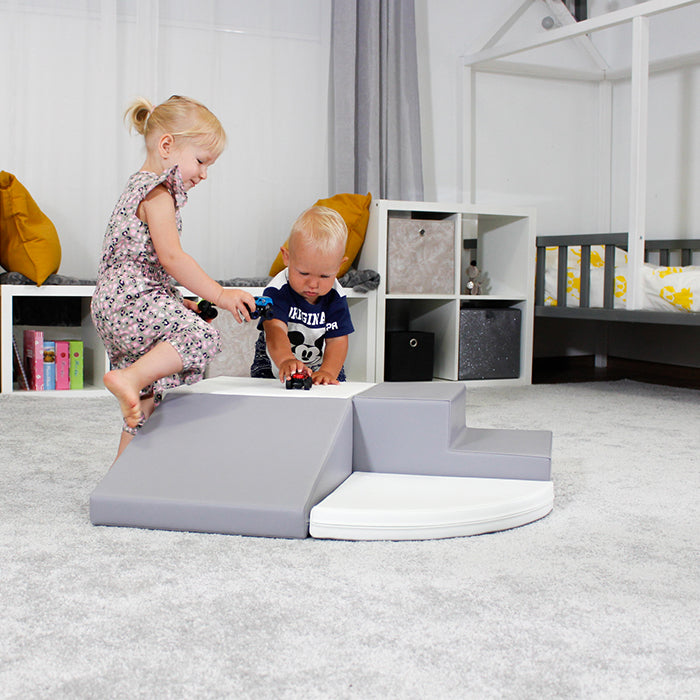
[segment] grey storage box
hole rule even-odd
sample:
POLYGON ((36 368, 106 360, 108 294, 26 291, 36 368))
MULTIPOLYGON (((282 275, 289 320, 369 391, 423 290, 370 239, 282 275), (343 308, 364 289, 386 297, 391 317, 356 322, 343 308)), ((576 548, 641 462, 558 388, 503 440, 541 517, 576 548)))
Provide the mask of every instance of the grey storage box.
POLYGON ((516 378, 520 376, 521 310, 516 308, 461 308, 460 313, 459 369, 458 376, 459 380, 502 378, 516 378))
POLYGON ((430 220, 395 218, 388 218, 387 293, 394 294, 455 294, 455 225, 453 220, 430 220))

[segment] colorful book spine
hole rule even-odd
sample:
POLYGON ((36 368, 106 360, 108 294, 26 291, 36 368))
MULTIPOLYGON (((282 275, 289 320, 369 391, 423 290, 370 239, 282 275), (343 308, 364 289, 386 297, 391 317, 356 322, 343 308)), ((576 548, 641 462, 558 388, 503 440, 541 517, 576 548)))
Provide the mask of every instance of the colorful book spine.
POLYGON ((70 389, 70 347, 68 341, 56 341, 56 390, 66 390, 70 389))
POLYGON ((23 335, 24 347, 24 355, 25 367, 30 390, 42 391, 44 387, 43 368, 43 332, 34 330, 25 330, 23 335))
POLYGON ((70 364, 69 363, 70 376, 70 390, 82 389, 84 385, 83 373, 84 361, 84 354, 83 342, 79 340, 69 340, 70 364))
POLYGON ((56 390, 56 358, 55 341, 43 341, 43 361, 44 383, 44 390, 56 390))

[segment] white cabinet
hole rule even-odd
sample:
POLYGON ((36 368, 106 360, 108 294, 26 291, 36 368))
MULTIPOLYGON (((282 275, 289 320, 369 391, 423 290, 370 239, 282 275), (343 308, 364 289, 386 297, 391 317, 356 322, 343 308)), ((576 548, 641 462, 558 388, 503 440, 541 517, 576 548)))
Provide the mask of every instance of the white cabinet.
MULTIPOLYGON (((102 343, 92 323, 90 312, 90 303, 94 289, 93 285, 46 285, 39 287, 32 285, 0 285, 0 393, 11 393, 16 387, 13 383, 13 335, 21 357, 23 353, 23 329, 43 330, 46 340, 81 339, 84 344, 84 389, 77 392, 104 390, 102 379, 109 366, 109 361, 102 343), (76 325, 67 326, 15 325, 13 320, 16 304, 43 305, 49 300, 55 300, 66 305, 77 304, 71 316, 76 325)), ((361 293, 345 288, 355 331, 350 337, 350 345, 345 365, 348 379, 352 381, 373 381, 375 369, 376 292, 361 293)), ((47 395, 75 395, 76 391, 49 391, 41 393, 47 395)), ((247 286, 246 290, 255 296, 262 294, 264 288, 247 286)), ((186 288, 179 287, 184 296, 194 297, 186 288)), ((228 342, 224 335, 222 343, 228 342)))
MULTIPOLYGON (((395 330, 424 331, 435 333, 434 374, 435 379, 459 380, 461 310, 472 308, 516 308, 520 310, 520 342, 519 375, 511 378, 478 380, 502 384, 529 384, 531 380, 535 259, 535 209, 516 207, 490 207, 481 205, 375 200, 371 205, 369 225, 358 263, 360 269, 375 269, 381 274, 381 281, 377 291, 375 373, 375 381, 384 381, 385 332, 395 330), (400 269, 389 256, 392 221, 413 219, 418 222, 427 221, 449 222, 453 234, 452 247, 455 263, 451 266, 438 265, 439 270, 452 270, 452 278, 439 285, 446 293, 392 293, 392 280, 396 279, 400 269), (481 295, 465 295, 468 279, 466 271, 470 261, 475 259, 482 274, 484 288, 481 295)), ((428 276, 435 274, 428 261, 424 272, 428 276)))

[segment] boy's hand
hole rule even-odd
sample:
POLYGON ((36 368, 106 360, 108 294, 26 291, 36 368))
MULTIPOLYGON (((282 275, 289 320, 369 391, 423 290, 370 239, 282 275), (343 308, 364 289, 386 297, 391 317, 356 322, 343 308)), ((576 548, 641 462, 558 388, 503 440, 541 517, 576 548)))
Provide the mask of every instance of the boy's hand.
POLYGON ((305 375, 311 375, 311 370, 301 361, 293 357, 282 362, 279 367, 279 378, 282 383, 286 382, 287 379, 291 378, 292 374, 298 373, 302 373, 305 375))
POLYGON ((250 293, 240 289, 224 289, 216 302, 217 306, 224 308, 230 311, 237 322, 250 321, 250 311, 255 310, 255 299, 250 293))
POLYGON ((330 385, 328 384, 336 385, 340 382, 329 372, 322 368, 312 374, 312 378, 314 385, 330 385))

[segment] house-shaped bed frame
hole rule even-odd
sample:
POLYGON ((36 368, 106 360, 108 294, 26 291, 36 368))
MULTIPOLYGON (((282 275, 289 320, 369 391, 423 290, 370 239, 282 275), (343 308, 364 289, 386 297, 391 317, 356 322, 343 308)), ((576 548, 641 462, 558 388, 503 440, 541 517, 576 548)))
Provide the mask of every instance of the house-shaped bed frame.
MULTIPOLYGON (((700 239, 688 237, 688 231, 673 232, 668 240, 647 241, 647 191, 649 131, 649 77, 656 72, 680 70, 700 64, 700 50, 653 61, 650 57, 650 22, 655 18, 698 4, 699 0, 652 0, 577 23, 560 0, 527 0, 516 4, 512 12, 491 36, 475 51, 461 57, 462 81, 463 190, 467 199, 474 202, 477 197, 476 174, 476 132, 477 74, 484 73, 598 83, 598 161, 601 165, 596 173, 599 215, 597 231, 567 231, 559 236, 538 237, 538 287, 536 291, 536 315, 560 318, 699 326, 700 314, 641 310, 643 296, 641 270, 645 261, 679 265, 697 264, 700 239), (561 271, 568 246, 582 245, 581 284, 583 289, 591 245, 605 245, 610 253, 617 246, 628 251, 626 310, 613 309, 611 285, 613 278, 613 255, 606 257, 606 308, 590 309, 583 293, 581 307, 566 308, 566 273, 561 271), (627 232, 611 233, 612 181, 612 131, 614 86, 629 81, 630 99, 627 232), (591 39, 591 34, 624 27, 631 30, 631 66, 612 70, 591 39), (524 60, 524 54, 556 44, 574 44, 581 58, 581 66, 544 65, 524 60), (543 306, 545 246, 549 246, 559 246, 560 278, 556 306, 543 306), (543 27, 553 27, 514 41, 508 39, 513 29, 526 13, 532 13, 536 8, 542 13, 543 27)), ((596 360, 604 365, 605 357, 596 360)))

